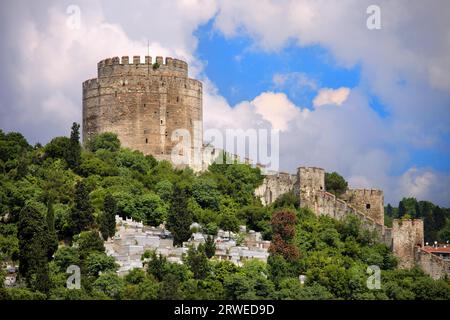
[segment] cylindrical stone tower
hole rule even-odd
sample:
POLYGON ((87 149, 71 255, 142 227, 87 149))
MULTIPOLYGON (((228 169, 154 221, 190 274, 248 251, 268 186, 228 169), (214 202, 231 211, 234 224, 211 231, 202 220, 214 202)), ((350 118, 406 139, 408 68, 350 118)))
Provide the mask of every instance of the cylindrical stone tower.
POLYGON ((194 167, 201 166, 201 153, 203 136, 202 123, 202 82, 188 77, 188 66, 186 62, 180 60, 167 57, 164 64, 163 57, 156 57, 156 61, 152 65, 152 58, 146 55, 145 62, 141 63, 140 56, 134 56, 131 64, 127 55, 120 59, 116 57, 100 61, 98 65, 98 78, 88 80, 83 83, 83 142, 87 141, 92 135, 103 132, 112 132, 117 134, 123 147, 141 151, 145 154, 150 154, 160 160, 167 160, 173 162, 173 153, 184 157, 183 151, 174 150, 175 146, 181 142, 189 132, 190 159, 188 165, 194 167), (194 154, 200 157, 199 162, 194 164, 194 154))

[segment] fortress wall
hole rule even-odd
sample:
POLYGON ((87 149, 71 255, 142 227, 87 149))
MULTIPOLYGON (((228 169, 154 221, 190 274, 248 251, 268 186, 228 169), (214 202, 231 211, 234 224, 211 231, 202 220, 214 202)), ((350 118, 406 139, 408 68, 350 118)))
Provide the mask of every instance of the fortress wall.
POLYGON ((264 205, 268 205, 272 203, 280 196, 285 193, 292 191, 297 181, 297 176, 290 174, 281 172, 279 173, 265 176, 264 180, 262 185, 258 187, 255 191, 255 196, 259 197, 264 205))
POLYGON ((98 62, 98 78, 88 80, 83 83, 83 143, 90 137, 95 134, 108 131, 116 133, 121 141, 122 146, 153 155, 158 159, 171 159, 171 154, 177 143, 183 139, 183 135, 178 135, 177 129, 181 129, 190 135, 190 148, 188 152, 191 156, 202 147, 202 85, 200 81, 188 78, 188 64, 178 59, 166 58, 165 63, 161 57, 155 57, 160 66, 154 70, 151 57, 146 57, 143 63, 139 56, 135 56, 132 61, 127 57, 106 59, 98 62), (171 141, 173 133, 175 141, 171 141))
POLYGON ((382 190, 374 189, 348 189, 345 194, 341 196, 343 200, 350 204, 366 215, 370 217, 380 224, 384 224, 384 195, 382 190))
POLYGON ((392 232, 393 238, 393 251, 395 255, 399 258, 399 268, 412 268, 415 264, 415 252, 417 246, 423 247, 424 237, 423 224, 423 220, 418 219, 404 220, 394 219, 393 224, 392 232))
POLYGON ((416 264, 421 267, 424 272, 429 275, 434 279, 441 279, 445 277, 445 275, 450 275, 450 261, 445 260, 435 255, 424 250, 420 246, 416 247, 415 258, 416 264))
POLYGON ((314 207, 312 208, 314 212, 318 215, 326 215, 338 220, 342 219, 349 215, 354 215, 360 219, 363 227, 368 230, 373 231, 377 234, 379 240, 384 242, 385 237, 390 237, 390 235, 385 235, 385 228, 383 224, 379 224, 370 217, 367 216, 362 212, 358 210, 344 201, 335 197, 334 195, 325 191, 316 191, 316 199, 314 207))
MULTIPOLYGON (((300 206, 309 208, 317 215, 326 215, 338 220, 342 219, 349 215, 353 215, 359 218, 364 228, 373 231, 377 234, 379 241, 385 243, 390 247, 392 242, 392 230, 384 227, 384 211, 383 214, 383 221, 382 223, 370 216, 368 212, 360 210, 358 207, 341 199, 337 198, 332 194, 325 191, 325 173, 324 169, 313 167, 299 167, 296 175, 292 175, 285 173, 280 173, 266 176, 262 185, 255 190, 255 195, 260 197, 264 205, 268 205, 277 199, 281 195, 292 190, 300 199, 300 206)), ((360 199, 365 200, 369 197, 376 197, 377 201, 382 201, 382 191, 376 190, 370 190, 367 192, 362 191, 362 195, 367 194, 360 199)))
POLYGON ((392 248, 393 237, 392 232, 392 228, 384 227, 384 233, 383 242, 390 248, 392 248))

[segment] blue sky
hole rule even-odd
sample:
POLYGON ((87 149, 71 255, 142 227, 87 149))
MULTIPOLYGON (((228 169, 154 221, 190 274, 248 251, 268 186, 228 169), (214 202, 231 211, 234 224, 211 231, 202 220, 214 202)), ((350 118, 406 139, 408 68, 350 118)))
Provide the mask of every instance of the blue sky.
MULTIPOLYGON (((254 43, 250 37, 244 36, 228 39, 222 34, 213 28, 214 19, 196 29, 195 34, 199 41, 197 49, 195 53, 198 58, 207 61, 204 71, 209 78, 215 83, 219 90, 221 95, 225 97, 230 104, 234 105, 243 100, 251 100, 264 91, 274 90, 286 93, 290 100, 301 106, 312 108, 312 100, 317 93, 318 88, 313 89, 288 84, 287 88, 279 88, 274 85, 273 78, 276 74, 283 74, 295 72, 303 73, 320 84, 321 87, 337 88, 342 86, 349 87, 355 86, 359 80, 360 68, 356 65, 350 68, 337 67, 333 62, 333 58, 327 50, 319 46, 300 47, 293 45, 288 45, 278 52, 265 52, 252 48, 254 43)), ((378 109, 382 105, 378 102, 373 105, 378 109)))
POLYGON ((204 82, 203 101, 204 129, 270 128, 280 130, 280 170, 292 172, 300 165, 320 166, 329 171, 338 171, 355 187, 384 189, 386 202, 396 203, 404 196, 412 196, 450 207, 450 58, 450 21, 446 13, 450 11, 450 2, 442 0, 424 3, 418 0, 409 1, 407 6, 388 0, 378 0, 381 12, 380 29, 371 30, 366 26, 368 0, 330 1, 288 0, 284 1, 260 0, 235 1, 227 0, 158 1, 134 0, 132 6, 118 0, 78 0, 70 1, 42 0, 38 2, 5 0, 0 13, 0 57, 5 61, 0 78, 0 128, 6 131, 21 131, 31 143, 46 143, 54 136, 67 135, 73 121, 81 122, 81 82, 96 76, 96 63, 103 58, 126 55, 146 55, 149 40, 151 55, 171 56, 186 60, 190 66, 190 75, 204 82), (80 20, 74 28, 71 6, 76 7, 80 20))
MULTIPOLYGON (((334 88, 345 87, 353 88, 359 84, 361 69, 359 63, 349 67, 337 65, 330 51, 318 45, 300 46, 288 44, 279 51, 272 52, 260 51, 253 48, 254 42, 251 37, 243 35, 232 38, 228 38, 213 28, 213 19, 206 24, 201 26, 195 31, 195 35, 199 41, 195 55, 200 59, 206 61, 204 72, 208 78, 212 80, 217 87, 220 93, 232 107, 243 100, 252 100, 264 91, 273 91, 285 93, 289 99, 298 106, 313 109, 312 100, 317 94, 320 87, 334 88), (298 72, 304 74, 318 84, 318 88, 300 87, 292 82, 280 87, 274 84, 273 77, 277 74, 286 74, 298 72)), ((407 158, 402 164, 393 166, 389 173, 399 174, 411 166, 428 167, 448 172, 450 168, 450 150, 446 148, 416 148, 412 147, 407 150, 407 158)), ((385 122, 389 121, 390 115, 388 109, 379 97, 368 90, 367 95, 369 105, 385 122)), ((446 143, 450 142, 450 135, 441 136, 446 143)), ((407 80, 403 79, 397 83, 403 86, 407 80)))

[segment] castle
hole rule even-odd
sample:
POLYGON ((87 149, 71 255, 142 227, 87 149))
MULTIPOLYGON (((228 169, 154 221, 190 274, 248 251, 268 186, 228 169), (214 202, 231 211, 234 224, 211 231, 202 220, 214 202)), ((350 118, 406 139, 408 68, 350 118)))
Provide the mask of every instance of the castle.
POLYGON ((450 261, 432 253, 431 249, 424 246, 424 229, 423 220, 419 219, 404 220, 394 219, 392 228, 384 226, 384 195, 382 190, 370 189, 348 189, 339 198, 325 190, 325 169, 313 167, 299 167, 296 174, 292 174, 280 172, 272 175, 266 175, 263 184, 255 190, 255 195, 259 197, 264 205, 270 204, 283 194, 287 192, 293 192, 298 199, 301 207, 309 208, 317 215, 326 215, 339 220, 349 215, 353 215, 360 219, 363 228, 374 232, 378 241, 386 244, 393 252, 398 259, 400 268, 411 268, 417 265, 433 278, 438 279, 450 275, 450 261))
MULTIPOLYGON (((181 152, 175 149, 178 138, 190 140, 188 151, 189 166, 196 171, 205 169, 219 153, 213 148, 207 150, 203 144, 202 111, 202 82, 188 77, 188 66, 186 62, 176 59, 157 57, 154 64, 148 55, 142 63, 139 56, 134 56, 131 64, 128 56, 105 59, 98 63, 98 77, 83 82, 83 142, 87 141, 92 135, 103 132, 113 132, 117 134, 123 146, 152 155, 159 160, 173 161, 173 155, 181 152), (179 136, 181 127, 187 135, 179 136)), ((299 167, 296 174, 278 173, 266 175, 263 184, 255 190, 255 195, 259 197, 264 205, 272 203, 282 194, 292 191, 298 197, 301 207, 308 207, 317 215, 326 215, 340 220, 348 215, 354 215, 360 219, 364 227, 375 232, 379 241, 390 247, 399 259, 399 267, 408 268, 418 265, 434 278, 441 278, 450 273, 450 261, 435 255, 424 249, 423 220, 394 220, 392 229, 384 226, 384 196, 382 190, 368 189, 349 189, 339 198, 325 190, 325 169, 310 167, 299 167)))
MULTIPOLYGON (((188 66, 186 62, 168 57, 164 61, 162 57, 156 57, 156 61, 152 64, 152 57, 146 56, 142 63, 140 56, 134 56, 131 64, 128 55, 121 58, 116 57, 103 60, 98 63, 98 77, 83 82, 83 142, 85 142, 94 134, 102 132, 112 132, 117 134, 123 146, 132 149, 153 155, 157 160, 170 160, 178 139, 173 139, 172 135, 180 134, 180 128, 186 132, 189 140, 189 165, 197 170, 201 169, 201 160, 194 163, 194 157, 202 147, 202 82, 188 77, 188 66)), ((180 140, 186 137, 180 135, 180 140)))

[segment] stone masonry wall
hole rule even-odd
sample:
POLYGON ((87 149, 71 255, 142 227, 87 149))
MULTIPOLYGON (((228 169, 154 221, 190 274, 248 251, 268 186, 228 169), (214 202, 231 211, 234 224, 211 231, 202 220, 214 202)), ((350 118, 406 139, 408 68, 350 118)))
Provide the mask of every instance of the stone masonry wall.
POLYGON ((325 191, 325 170, 321 168, 313 167, 299 167, 297 171, 297 177, 298 189, 300 200, 300 207, 313 207, 316 201, 316 193, 321 191, 325 191))
POLYGON ((412 268, 415 264, 415 252, 417 246, 423 247, 424 237, 423 224, 423 220, 417 219, 406 220, 402 220, 394 219, 393 224, 393 251, 395 255, 399 258, 399 268, 412 268))
POLYGON ((332 194, 325 191, 317 191, 315 197, 314 206, 310 208, 318 215, 326 215, 335 219, 340 220, 349 215, 356 216, 361 221, 363 228, 375 232, 379 241, 384 243, 389 247, 391 247, 392 238, 391 229, 384 226, 362 212, 353 206, 338 198, 337 198, 332 194))
MULTIPOLYGON (((260 197, 263 204, 266 205, 271 203, 284 193, 293 190, 296 195, 300 197, 300 206, 309 208, 318 215, 326 215, 339 220, 351 214, 359 218, 364 228, 376 232, 379 241, 384 243, 390 248, 392 244, 392 229, 384 226, 384 211, 382 216, 381 223, 372 218, 368 213, 345 201, 336 197, 332 194, 325 191, 325 170, 321 168, 311 167, 299 167, 296 175, 291 175, 286 173, 282 173, 266 176, 264 182, 259 188, 255 190, 255 195, 260 197)), ((378 198, 383 206, 383 198, 381 193, 381 197, 378 198)))
POLYGON ((418 246, 415 252, 415 258, 416 264, 420 266, 424 272, 431 276, 434 279, 441 279, 446 275, 450 275, 450 261, 443 260, 443 259, 431 253, 424 250, 418 246))
POLYGON ((297 175, 280 172, 280 173, 268 175, 266 176, 262 185, 258 187, 255 191, 255 196, 260 197, 262 204, 265 205, 271 204, 273 202, 280 196, 285 193, 293 191, 297 181, 297 175))
POLYGON ((380 224, 384 224, 384 196, 382 190, 370 189, 348 189, 345 194, 340 197, 354 207, 380 224))
MULTIPOLYGON (((191 148, 189 152, 191 156, 202 149, 202 82, 188 77, 188 66, 186 62, 168 57, 164 61, 162 57, 156 57, 156 62, 160 67, 153 69, 152 58, 147 55, 143 63, 138 56, 134 56, 131 64, 128 56, 103 60, 98 63, 98 78, 88 80, 83 83, 83 143, 94 134, 108 131, 117 133, 122 146, 141 151, 145 154, 150 154, 161 160, 170 160, 170 156, 174 147, 178 142, 171 139, 173 133, 176 139, 183 139, 173 131, 179 129, 185 129, 190 135, 191 148)), ((201 158, 199 163, 201 167, 201 158)))

